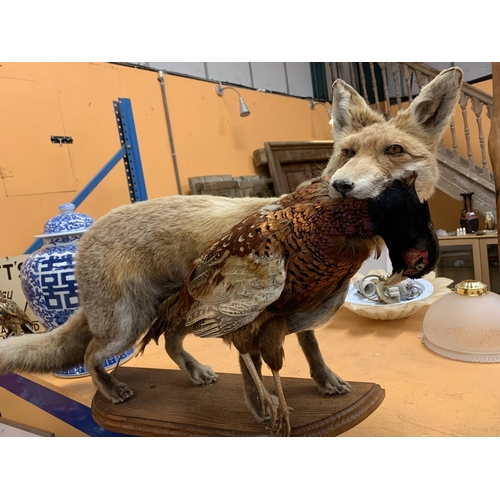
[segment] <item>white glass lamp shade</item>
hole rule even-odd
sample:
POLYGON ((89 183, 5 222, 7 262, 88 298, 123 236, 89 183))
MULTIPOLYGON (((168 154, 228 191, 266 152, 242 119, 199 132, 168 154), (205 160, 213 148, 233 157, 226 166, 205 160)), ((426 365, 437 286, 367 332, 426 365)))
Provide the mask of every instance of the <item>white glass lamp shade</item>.
POLYGON ((423 342, 430 350, 447 358, 464 361, 490 363, 500 362, 500 295, 488 291, 485 284, 472 280, 466 280, 456 285, 455 293, 445 295, 431 305, 425 316, 423 326, 423 342))

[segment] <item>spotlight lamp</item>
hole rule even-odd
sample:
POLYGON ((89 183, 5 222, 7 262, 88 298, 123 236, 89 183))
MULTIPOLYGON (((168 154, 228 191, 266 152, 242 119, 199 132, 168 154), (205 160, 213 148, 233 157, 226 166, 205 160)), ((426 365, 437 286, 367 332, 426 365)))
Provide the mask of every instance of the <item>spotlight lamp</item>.
POLYGON ((249 115, 250 115, 250 111, 247 106, 238 90, 235 88, 231 86, 223 86, 220 81, 216 86, 215 90, 217 94, 218 95, 222 97, 225 90, 229 89, 234 91, 238 94, 239 98, 240 114, 241 117, 245 117, 249 115))
POLYGON ((331 110, 330 110, 324 102, 316 102, 312 100, 309 100, 309 105, 311 110, 313 110, 314 109, 316 105, 320 105, 324 106, 328 114, 329 118, 329 124, 332 125, 333 125, 333 118, 331 110))

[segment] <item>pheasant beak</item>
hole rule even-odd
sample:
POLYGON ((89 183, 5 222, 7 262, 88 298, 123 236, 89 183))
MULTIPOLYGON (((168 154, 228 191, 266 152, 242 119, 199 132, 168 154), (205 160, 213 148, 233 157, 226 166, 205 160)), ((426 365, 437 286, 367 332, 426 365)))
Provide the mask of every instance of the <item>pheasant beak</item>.
POLYGON ((403 275, 404 271, 399 271, 391 274, 391 276, 386 280, 385 285, 386 286, 393 286, 399 284, 402 280, 403 282, 403 275))

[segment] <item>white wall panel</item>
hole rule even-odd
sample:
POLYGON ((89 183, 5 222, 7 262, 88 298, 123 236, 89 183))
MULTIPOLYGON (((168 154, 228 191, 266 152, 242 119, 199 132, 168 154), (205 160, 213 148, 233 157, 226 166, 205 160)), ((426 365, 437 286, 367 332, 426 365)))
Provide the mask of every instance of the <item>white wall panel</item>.
POLYGON ((433 66, 432 67, 441 71, 452 66, 452 63, 448 62, 425 62, 423 63, 431 66, 433 66))
POLYGON ((193 76, 201 78, 205 78, 207 77, 204 64, 203 62, 148 62, 149 67, 165 71, 169 71, 180 74, 184 75, 193 76))
POLYGON ((232 83, 253 88, 262 88, 270 91, 283 93, 303 97, 312 97, 313 93, 309 62, 293 62, 289 63, 279 62, 210 62, 206 63, 200 62, 132 62, 129 64, 135 64, 150 68, 216 81, 220 80, 226 83, 232 83))
POLYGON ((459 66, 464 72, 464 78, 466 82, 478 79, 486 76, 490 76, 492 72, 491 67, 491 62, 453 62, 445 63, 427 62, 427 64, 441 71, 452 66, 459 66))
MULTIPOLYGON (((144 63, 132 63, 152 68, 216 81, 220 81, 287 94, 295 96, 312 98, 313 94, 312 81, 309 62, 211 62, 207 63, 199 62, 148 62, 144 63)), ((427 64, 439 70, 445 69, 454 64, 459 66, 464 70, 466 82, 491 75, 491 62, 428 62, 427 64)), ((390 96, 395 97, 395 86, 393 74, 389 70, 387 74, 390 96)), ((342 64, 346 81, 352 85, 348 63, 336 63, 336 68, 342 64)), ((329 63, 325 63, 329 96, 331 101, 331 82, 329 63)), ((400 86, 402 95, 406 96, 406 86, 400 72, 397 76, 400 86)), ((358 64, 353 62, 356 81, 353 86, 357 87, 358 73, 358 64)), ((414 81, 413 94, 418 94, 418 88, 414 81)))
POLYGON ((281 62, 252 62, 251 64, 253 79, 253 85, 255 88, 284 93, 288 93, 287 78, 285 70, 285 63, 281 62))
POLYGON ((211 80, 219 80, 225 82, 229 82, 250 87, 252 87, 252 83, 250 70, 250 66, 248 62, 207 62, 208 74, 207 78, 211 80))
POLYGON ((487 76, 490 76, 492 72, 491 66, 491 62, 456 62, 454 64, 462 68, 464 72, 464 78, 466 82, 487 76))
MULTIPOLYGON (((312 81, 310 69, 310 64, 307 62, 286 62, 286 68, 288 77, 289 93, 293 95, 312 98, 313 94, 312 85, 312 81)), ((327 66, 327 79, 330 72, 327 66)))

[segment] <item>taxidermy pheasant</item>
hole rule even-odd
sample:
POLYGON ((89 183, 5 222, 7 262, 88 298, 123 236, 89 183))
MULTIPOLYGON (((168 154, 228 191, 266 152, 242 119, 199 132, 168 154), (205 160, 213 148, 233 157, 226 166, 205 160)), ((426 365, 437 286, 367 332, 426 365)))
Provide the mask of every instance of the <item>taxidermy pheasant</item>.
POLYGON ((4 339, 13 335, 17 336, 26 333, 33 333, 32 327, 33 323, 23 310, 19 307, 17 303, 6 297, 4 293, 0 291, 0 326, 8 330, 4 336, 4 339))
POLYGON ((157 342, 160 336, 188 328, 198 337, 221 337, 239 351, 243 375, 247 369, 258 395, 256 402, 261 407, 253 408, 249 395, 253 391, 245 386, 246 400, 253 414, 257 412, 263 417, 270 413, 272 429, 279 434, 285 422, 287 436, 291 431, 290 418, 279 375, 284 359, 283 342, 287 334, 319 326, 331 320, 345 299, 350 280, 374 248, 380 249, 379 235, 386 241, 394 271, 391 283, 397 282, 403 276, 419 278, 437 265, 438 243, 431 223, 427 204, 419 201, 414 187, 415 175, 406 180, 393 182, 377 199, 365 200, 333 197, 328 179, 320 178, 238 223, 232 230, 216 241, 193 265, 180 290, 159 306, 158 316, 141 342, 140 351, 153 339, 157 342), (273 398, 262 385, 261 375, 253 363, 261 357, 269 367, 274 377, 279 404, 277 408, 273 398))

